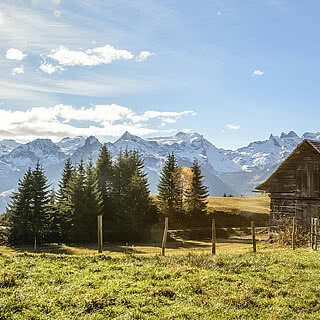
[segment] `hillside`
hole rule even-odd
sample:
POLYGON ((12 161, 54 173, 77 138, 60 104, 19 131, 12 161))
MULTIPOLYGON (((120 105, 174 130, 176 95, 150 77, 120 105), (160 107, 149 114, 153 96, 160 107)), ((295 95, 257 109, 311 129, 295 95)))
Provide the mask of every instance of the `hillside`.
POLYGON ((237 214, 237 213, 245 211, 247 212, 259 214, 269 214, 270 202, 270 198, 267 196, 248 196, 244 197, 208 197, 208 212, 221 211, 227 213, 237 214))
MULTIPOLYGON (((304 138, 320 140, 320 133, 306 133, 300 137, 291 130, 288 134, 283 133, 279 136, 270 135, 269 139, 262 141, 254 141, 243 147, 236 150, 229 150, 218 148, 201 134, 179 132, 173 136, 146 138, 139 137, 126 132, 117 141, 106 144, 114 159, 118 156, 119 152, 126 149, 140 151, 145 163, 145 170, 148 175, 151 193, 156 193, 161 169, 168 155, 174 152, 179 166, 184 167, 190 167, 195 158, 200 163, 205 183, 209 188, 210 196, 221 196, 225 193, 236 196, 245 195, 251 195, 256 186, 268 178, 279 165, 294 149, 304 138)), ((65 160, 70 157, 73 163, 77 163, 82 159, 86 162, 90 157, 94 162, 97 158, 102 144, 96 137, 81 137, 65 138, 56 143, 48 139, 39 139, 23 144, 19 144, 12 140, 6 140, 0 141, 0 212, 3 212, 12 190, 17 188, 18 182, 29 167, 34 165, 39 161, 44 168, 51 184, 54 188, 58 183, 65 160)))

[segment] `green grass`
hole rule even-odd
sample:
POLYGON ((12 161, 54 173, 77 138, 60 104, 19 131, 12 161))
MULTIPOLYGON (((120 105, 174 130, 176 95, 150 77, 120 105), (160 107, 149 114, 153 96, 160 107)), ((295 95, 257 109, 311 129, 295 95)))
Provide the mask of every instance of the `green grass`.
POLYGON ((235 214, 243 212, 253 213, 260 214, 269 214, 270 208, 270 197, 262 195, 264 196, 256 196, 234 197, 208 197, 208 211, 211 212, 218 211, 235 214))
POLYGON ((208 254, 198 254, 170 255, 166 257, 147 255, 122 255, 112 257, 108 255, 63 255, 44 253, 16 253, 10 249, 1 251, 0 258, 0 319, 320 319, 320 255, 307 249, 301 249, 294 251, 276 248, 260 243, 256 257, 247 250, 228 254, 222 253, 217 256, 216 261, 208 254))

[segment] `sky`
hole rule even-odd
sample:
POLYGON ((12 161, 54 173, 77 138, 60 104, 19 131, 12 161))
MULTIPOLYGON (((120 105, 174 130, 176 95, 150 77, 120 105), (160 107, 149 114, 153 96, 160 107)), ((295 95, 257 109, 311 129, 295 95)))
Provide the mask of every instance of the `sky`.
POLYGON ((56 142, 66 136, 94 135, 102 141, 114 141, 126 131, 142 137, 173 135, 180 131, 200 133, 219 148, 232 149, 247 145, 251 141, 268 139, 270 134, 278 135, 293 130, 298 134, 320 131, 319 84, 320 63, 319 20, 320 3, 315 0, 304 1, 294 0, 197 0, 0 0, 0 139, 13 139, 24 142, 37 138, 49 138, 56 142))

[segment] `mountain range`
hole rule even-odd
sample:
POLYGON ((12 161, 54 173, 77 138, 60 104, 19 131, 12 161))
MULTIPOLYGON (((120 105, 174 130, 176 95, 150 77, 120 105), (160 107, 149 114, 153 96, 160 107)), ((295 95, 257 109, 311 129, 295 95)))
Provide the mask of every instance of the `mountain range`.
MULTIPOLYGON (((320 140, 320 133, 312 133, 308 132, 299 137, 293 130, 288 133, 283 133, 279 136, 270 135, 269 139, 262 141, 256 141, 236 150, 227 150, 216 147, 199 133, 186 133, 180 132, 173 136, 149 138, 145 139, 126 132, 114 143, 106 143, 115 160, 121 149, 137 150, 142 154, 145 164, 145 169, 148 174, 151 192, 156 194, 159 174, 168 154, 174 152, 179 166, 190 167, 195 157, 200 162, 205 183, 209 188, 210 196, 221 196, 225 193, 235 195, 252 195, 255 187, 269 177, 272 173, 303 139, 320 140)), ((23 145, 13 140, 0 140, 0 213, 3 212, 13 190, 17 188, 18 181, 22 178, 26 170, 40 161, 52 186, 57 186, 66 159, 70 157, 73 163, 77 163, 82 159, 86 161, 89 159, 96 160, 102 145, 98 139, 92 136, 88 137, 65 138, 56 143, 48 139, 37 139, 23 145)))

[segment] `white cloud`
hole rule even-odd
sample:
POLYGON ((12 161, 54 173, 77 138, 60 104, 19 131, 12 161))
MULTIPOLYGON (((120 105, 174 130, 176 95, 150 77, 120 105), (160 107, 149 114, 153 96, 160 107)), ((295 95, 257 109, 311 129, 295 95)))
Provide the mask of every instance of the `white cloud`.
POLYGON ((175 118, 176 119, 181 118, 179 117, 187 115, 194 116, 198 114, 193 111, 173 112, 169 112, 151 111, 147 111, 142 115, 134 115, 131 119, 134 123, 146 121, 148 121, 155 118, 161 118, 163 121, 168 123, 168 120, 170 117, 171 119, 170 121, 175 118))
POLYGON ((226 125, 226 128, 234 130, 236 130, 240 129, 240 125, 237 125, 230 124, 226 125))
POLYGON ((58 71, 61 71, 66 70, 62 67, 58 65, 56 66, 55 66, 49 63, 46 63, 45 61, 40 65, 39 69, 44 72, 50 74, 54 73, 58 71))
POLYGON ((6 58, 12 60, 18 60, 20 61, 24 59, 26 55, 26 54, 22 53, 24 52, 18 49, 12 48, 10 49, 8 49, 6 54, 6 58))
POLYGON ((134 55, 130 51, 117 49, 112 46, 107 44, 103 47, 98 47, 93 49, 89 49, 85 51, 75 51, 62 46, 56 49, 52 50, 50 54, 49 53, 47 57, 57 61, 60 65, 67 66, 74 66, 78 65, 83 66, 94 66, 104 64, 109 64, 116 60, 129 60, 134 58, 134 55))
MULTIPOLYGON (((12 111, 0 108, 0 138, 14 137, 18 141, 26 141, 40 137, 44 137, 56 140, 66 136, 73 136, 82 135, 86 136, 93 135, 102 138, 106 136, 113 137, 117 137, 121 135, 127 130, 131 133, 136 135, 143 136, 168 131, 152 129, 156 126, 147 124, 142 116, 138 122, 137 119, 138 115, 131 108, 115 104, 107 105, 97 105, 86 108, 76 108, 70 105, 64 105, 60 104, 50 108, 36 107, 23 111, 12 111), (78 122, 76 126, 73 125, 74 121, 78 122)), ((168 112, 147 111, 142 115, 154 113, 159 115, 149 119, 160 121, 162 127, 162 114, 178 114, 189 115, 189 110, 187 113, 181 112, 180 113, 168 112)))
POLYGON ((145 60, 149 57, 155 54, 148 51, 141 51, 141 52, 136 58, 136 60, 140 62, 145 60))
POLYGON ((12 75, 21 74, 25 73, 24 72, 24 66, 22 65, 19 67, 13 68, 12 71, 12 75))
POLYGON ((255 70, 252 75, 253 76, 262 76, 264 73, 264 71, 256 70, 255 70))
POLYGON ((163 120, 162 118, 163 122, 171 124, 176 123, 176 122, 178 118, 163 118, 163 120))

